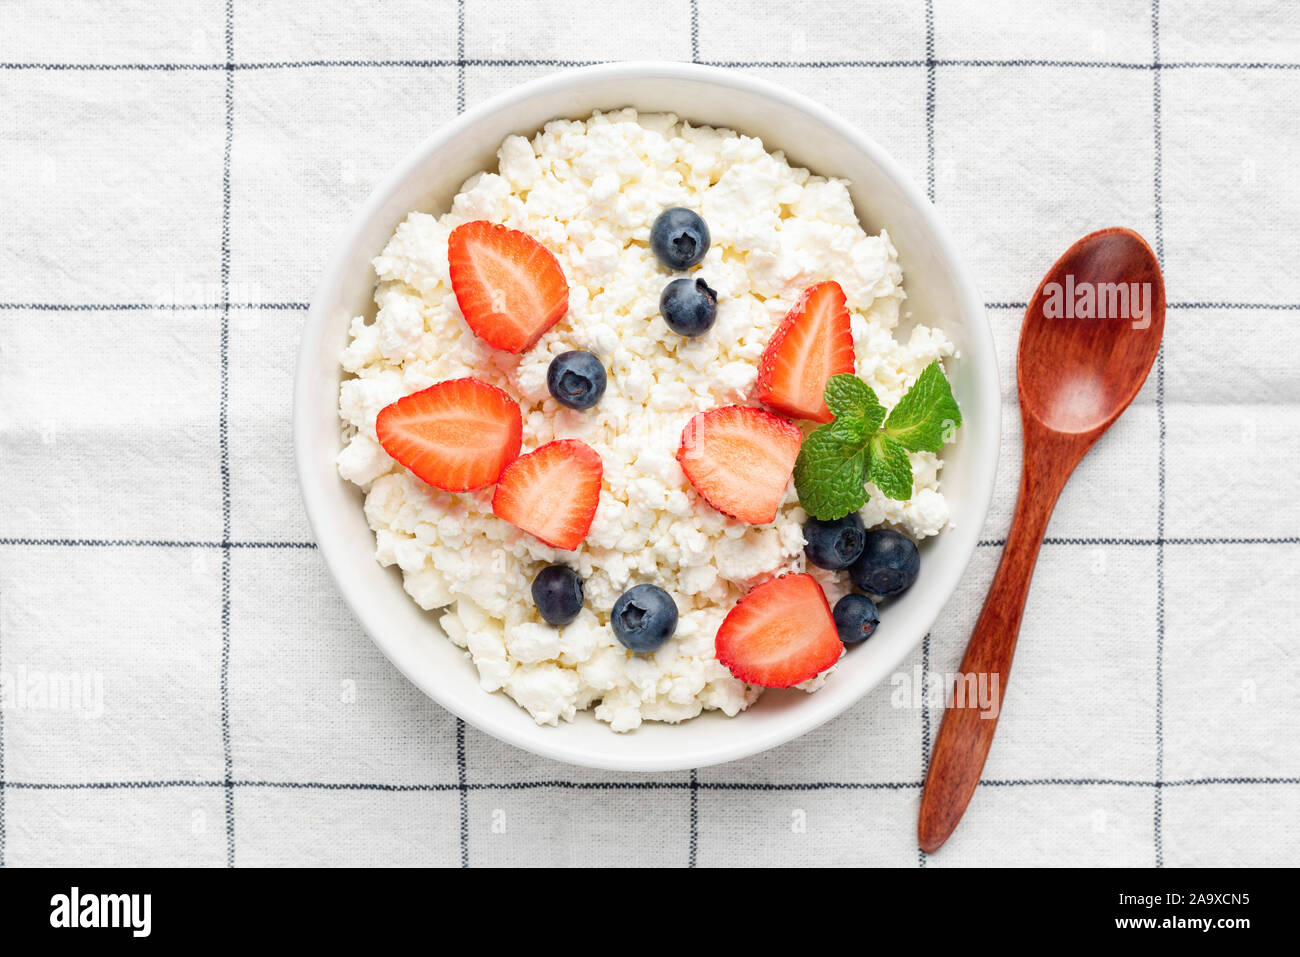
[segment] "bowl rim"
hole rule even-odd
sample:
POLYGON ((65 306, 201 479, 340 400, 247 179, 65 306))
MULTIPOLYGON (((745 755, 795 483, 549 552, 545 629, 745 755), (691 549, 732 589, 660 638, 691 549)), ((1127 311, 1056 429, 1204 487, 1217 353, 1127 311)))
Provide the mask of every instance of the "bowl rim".
POLYGON ((751 756, 795 739, 842 713, 874 689, 924 640, 970 565, 993 497, 1000 446, 1001 386, 992 334, 981 295, 952 237, 926 194, 879 144, 821 103, 768 81, 737 70, 675 61, 621 61, 560 70, 504 90, 445 123, 416 146, 379 182, 339 234, 315 289, 303 326, 294 379, 293 442, 298 484, 317 548, 343 598, 371 640, 405 678, 449 712, 487 734, 533 754, 579 766, 612 771, 659 772, 700 768, 751 756), (738 736, 723 745, 653 757, 637 754, 620 757, 588 754, 550 727, 499 723, 490 713, 465 713, 434 683, 421 680, 417 662, 381 637, 383 631, 366 611, 366 589, 346 575, 340 551, 347 545, 327 521, 325 478, 315 474, 307 407, 315 403, 314 365, 321 337, 329 325, 328 304, 335 281, 353 259, 356 240, 391 195, 435 153, 483 119, 523 98, 613 79, 679 79, 705 83, 762 97, 804 113, 868 156, 923 219, 956 290, 976 354, 962 357, 975 365, 973 380, 988 384, 982 408, 972 410, 988 421, 987 440, 972 450, 972 477, 983 480, 984 489, 971 489, 972 519, 943 533, 965 541, 965 555, 915 641, 904 645, 886 664, 881 677, 829 709, 794 709, 785 722, 761 735, 738 736))

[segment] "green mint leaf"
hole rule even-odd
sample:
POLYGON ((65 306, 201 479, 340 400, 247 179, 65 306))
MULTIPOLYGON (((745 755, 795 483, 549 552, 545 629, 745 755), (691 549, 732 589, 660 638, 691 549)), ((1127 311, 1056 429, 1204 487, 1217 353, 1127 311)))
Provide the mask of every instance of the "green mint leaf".
POLYGON ((817 428, 805 438, 796 461, 793 476, 801 507, 816 518, 827 521, 839 519, 862 508, 868 499, 864 485, 868 469, 868 450, 873 430, 866 429, 857 416, 848 416, 817 428))
POLYGON ((861 419, 867 432, 874 432, 879 428, 885 417, 885 411, 871 387, 855 375, 849 374, 839 374, 829 378, 824 395, 828 408, 837 418, 853 416, 861 419))
POLYGON ((935 361, 926 367, 908 391, 892 410, 884 422, 885 433, 906 450, 917 451, 938 452, 961 424, 961 414, 939 362, 935 361))
POLYGON ((906 448, 902 444, 885 433, 877 432, 870 440, 868 479, 888 498, 905 501, 911 498, 913 486, 913 475, 906 448))
POLYGON ((802 507, 813 517, 830 522, 862 508, 868 498, 864 483, 871 482, 888 498, 905 501, 912 497, 913 477, 908 451, 939 451, 961 422, 961 415, 939 362, 928 366, 888 416, 871 387, 853 374, 832 375, 825 390, 825 402, 835 417, 832 422, 818 427, 804 439, 794 470, 794 481, 802 507))

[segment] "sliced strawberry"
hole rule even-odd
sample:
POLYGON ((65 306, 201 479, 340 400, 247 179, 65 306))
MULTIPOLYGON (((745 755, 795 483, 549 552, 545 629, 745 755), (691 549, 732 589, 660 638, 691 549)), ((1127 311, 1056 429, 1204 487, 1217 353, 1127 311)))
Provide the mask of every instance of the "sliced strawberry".
POLYGON ((691 484, 715 509, 749 524, 764 524, 774 520, 790 479, 803 436, 797 426, 767 411, 743 406, 729 406, 697 413, 683 431, 677 458, 691 484))
POLYGON ((756 399, 790 417, 829 423, 833 417, 824 401, 825 384, 831 375, 854 372, 854 351, 845 294, 837 282, 827 281, 810 287, 781 322, 760 359, 755 394, 756 399))
POLYGON ((591 526, 598 505, 603 471, 600 455, 580 440, 557 440, 515 459, 501 476, 492 501, 493 513, 553 547, 572 550, 582 542, 591 526))
POLYGON ((450 233, 448 250, 451 284, 461 311, 473 332, 493 347, 517 354, 529 348, 568 311, 568 285, 559 262, 547 248, 528 234, 485 221, 472 221, 456 228, 450 233))
POLYGON ((720 626, 715 639, 715 649, 718 660, 736 677, 748 683, 773 688, 789 687, 810 679, 835 664, 843 650, 829 604, 821 586, 808 574, 789 574, 765 582, 751 589, 730 611, 720 626))
POLYGON ((387 453, 428 484, 449 491, 469 491, 493 484, 521 449, 522 421, 519 405, 500 389, 471 377, 441 382, 398 400, 380 411, 375 422, 378 439, 387 453))

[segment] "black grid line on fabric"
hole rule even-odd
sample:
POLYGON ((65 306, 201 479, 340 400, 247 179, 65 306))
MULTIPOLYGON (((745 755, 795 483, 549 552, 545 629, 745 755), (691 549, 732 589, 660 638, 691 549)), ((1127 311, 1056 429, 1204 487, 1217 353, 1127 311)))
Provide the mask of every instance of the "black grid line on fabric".
MULTIPOLYGON (((1253 545, 1289 545, 1300 544, 1300 536, 1280 536, 1276 537, 1202 537, 1134 538, 1077 537, 1073 538, 1047 537, 1042 544, 1057 546, 1129 546, 1133 547, 1172 546, 1253 545)), ((1004 547, 1006 539, 988 539, 977 542, 978 547, 1004 547)))
MULTIPOLYGON (((1156 690, 1155 713, 1156 755, 1156 786, 1153 798, 1153 835, 1155 867, 1163 867, 1162 796, 1160 787, 1164 774, 1163 670, 1165 630, 1165 554, 1166 476, 1165 353, 1162 342, 1156 361, 1156 406, 1158 430, 1158 485, 1156 567, 1156 690)), ((1153 64, 1157 67, 1153 72, 1153 191, 1156 249, 1157 260, 1162 272, 1164 268, 1164 237, 1163 233, 1161 87, 1159 28, 1159 0, 1152 0, 1152 46, 1153 64)))
MULTIPOLYGON (((461 49, 458 58, 348 58, 226 62, 125 62, 121 63, 10 61, 0 63, 0 70, 62 72, 160 72, 249 71, 318 68, 446 68, 539 67, 572 68, 619 61, 599 59, 531 58, 466 58, 461 49)), ((1128 70, 1162 72, 1167 70, 1198 69, 1288 71, 1300 69, 1300 62, 1276 61, 1171 61, 1159 63, 1105 60, 1079 60, 1036 58, 943 58, 933 60, 933 66, 944 68, 1042 68, 1128 70)), ((811 60, 769 59, 692 59, 700 64, 725 68, 833 69, 856 68, 913 68, 930 66, 928 59, 877 59, 811 60)))
POLYGON ((932 66, 942 68, 1047 68, 1158 71, 1173 69, 1196 69, 1289 70, 1300 69, 1300 63, 1265 61, 1238 62, 1234 61, 1173 61, 1156 64, 1145 62, 1029 58, 928 58, 924 59, 894 59, 882 60, 854 59, 811 61, 785 60, 701 60, 701 64, 729 68, 777 68, 800 69, 867 68, 911 68, 932 66))
POLYGON ((236 310, 307 310, 311 305, 306 302, 219 302, 209 303, 77 303, 19 302, 0 302, 0 310, 20 310, 56 312, 131 311, 218 311, 223 309, 236 310))
MULTIPOLYGON (((926 93, 925 117, 927 150, 927 196, 932 204, 935 200, 935 124, 936 100, 935 37, 933 0, 926 0, 924 12, 925 33, 926 93)), ((927 775, 930 761, 931 741, 931 731, 928 701, 928 677, 930 670, 931 634, 927 631, 922 640, 921 727, 922 777, 927 775)), ((925 868, 928 855, 918 843, 918 868, 925 868)))
POLYGON ((316 544, 312 542, 242 541, 205 541, 138 539, 43 538, 0 538, 0 546, 116 548, 121 547, 239 549, 316 549, 316 544))
POLYGON ((460 859, 462 868, 468 868, 469 864, 468 852, 469 838, 467 768, 465 752, 465 725, 463 719, 456 717, 456 750, 459 799, 459 819, 460 859))
MULTIPOLYGON (((1218 300, 1166 302, 1166 310, 1201 309, 1276 311, 1293 311, 1300 310, 1300 303, 1272 303, 1218 300)), ((1028 301, 1003 301, 984 303, 985 309, 1025 309, 1028 305, 1028 301)), ((1162 257, 1164 252, 1161 248, 1157 253, 1162 257)))
MULTIPOLYGON (((929 702, 929 678, 931 670, 931 633, 927 631, 922 640, 922 658, 920 710, 921 714, 921 738, 922 772, 923 780, 928 774, 932 744, 931 739, 931 724, 929 702)), ((918 866, 925 869, 928 855, 918 843, 918 866)))
POLYGON ((935 42, 933 0, 925 0, 925 55, 926 77, 926 129, 927 151, 927 194, 932 204, 935 198, 935 127, 936 91, 936 61, 934 56, 935 42))
MULTIPOLYGON (((805 782, 689 781, 577 781, 565 779, 541 779, 512 782, 482 782, 466 784, 464 790, 478 792, 553 790, 600 791, 662 791, 666 790, 736 792, 880 791, 922 790, 925 781, 813 781, 805 782)), ((7 781, 8 790, 55 791, 168 789, 173 788, 224 789, 228 785, 236 789, 271 789, 405 793, 410 792, 457 792, 463 789, 459 783, 415 783, 288 781, 248 779, 166 779, 154 780, 66 782, 7 781)), ((1093 777, 1063 778, 981 779, 978 787, 1004 788, 1083 787, 1112 787, 1161 789, 1211 786, 1300 785, 1300 776, 1211 776, 1160 781, 1093 777)))
POLYGON ((689 827, 688 868, 693 868, 697 866, 699 834, 698 794, 700 786, 697 769, 691 769, 689 783, 690 791, 689 814, 689 827))
POLYGON ((225 781, 224 799, 226 816, 227 867, 233 867, 235 855, 235 828, 232 749, 231 744, 229 690, 231 631, 231 500, 228 421, 229 397, 229 281, 231 258, 230 233, 231 203, 231 166, 234 118, 234 76, 233 0, 226 0, 225 132, 223 162, 220 279, 222 301, 220 341, 220 395, 219 438, 223 525, 221 577, 221 613, 220 707, 225 781))
POLYGON ((689 8, 690 12, 690 35, 691 57, 693 63, 700 63, 699 29, 699 15, 698 0, 690 0, 689 8))
POLYGON ((463 113, 465 108, 465 85, 466 81, 465 68, 465 0, 458 0, 457 5, 457 114, 463 113))
POLYGON ((769 60, 715 59, 713 60, 703 59, 697 62, 703 65, 729 69, 820 69, 919 68, 928 66, 927 59, 896 58, 879 60, 863 59, 805 61, 773 59, 769 60))
MULTIPOLYGON (((1269 303, 1221 301, 1201 301, 1173 302, 1165 304, 1167 309, 1206 309, 1278 311, 1291 311, 1300 310, 1300 303, 1269 303)), ((1161 245, 1159 256, 1163 258, 1162 232, 1157 238, 1161 245)))

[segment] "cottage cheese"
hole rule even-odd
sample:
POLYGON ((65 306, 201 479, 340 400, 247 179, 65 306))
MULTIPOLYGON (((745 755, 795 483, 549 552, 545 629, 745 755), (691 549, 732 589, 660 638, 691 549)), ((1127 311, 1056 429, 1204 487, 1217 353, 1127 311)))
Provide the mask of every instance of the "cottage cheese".
MULTIPOLYGON (((401 568, 406 590, 474 660, 484 691, 503 690, 542 724, 554 724, 590 707, 617 732, 634 729, 644 720, 680 721, 713 709, 735 716, 762 692, 732 677, 714 656, 714 635, 727 612, 752 583, 780 573, 807 570, 821 582, 832 604, 846 591, 841 577, 804 564, 801 524, 806 517, 790 488, 775 522, 755 528, 728 518, 702 502, 674 459, 683 426, 699 410, 748 401, 758 360, 778 322, 808 285, 837 279, 847 296, 859 374, 889 407, 927 364, 955 352, 940 330, 918 326, 901 342, 894 335, 905 293, 895 250, 886 232, 870 236, 859 226, 845 183, 793 167, 755 138, 625 109, 579 121, 554 120, 532 139, 512 135, 499 148, 499 170, 470 177, 443 216, 411 212, 375 261, 377 316, 353 319, 340 398, 345 446, 337 461, 341 476, 365 489, 365 514, 375 532, 377 560, 401 568), (456 495, 429 487, 385 455, 375 436, 375 416, 385 405, 438 381, 475 375, 520 399, 525 451, 559 438, 579 438, 601 454, 605 485, 587 541, 574 552, 556 551, 491 514, 491 490, 456 495), (472 334, 459 312, 449 281, 446 240, 453 227, 478 218, 499 222, 534 235, 555 253, 570 283, 570 312, 531 349, 517 356, 494 350, 472 334), (719 294, 718 321, 710 333, 693 341, 669 333, 658 314, 659 295, 672 276, 647 249, 650 225, 659 212, 672 204, 699 210, 713 239, 699 272, 719 294), (653 655, 627 653, 607 625, 610 609, 621 592, 644 581, 669 591, 681 612, 675 636, 653 655), (546 388, 546 368, 555 354, 583 348, 603 358, 609 387, 597 407, 581 413, 557 405, 546 388), (541 623, 531 599, 530 582, 542 565, 570 563, 585 579, 586 607, 573 624, 557 629, 541 623)), ((936 534, 949 522, 936 455, 912 454, 915 493, 909 502, 890 501, 874 489, 861 515, 868 528, 886 521, 920 538, 936 534)))

